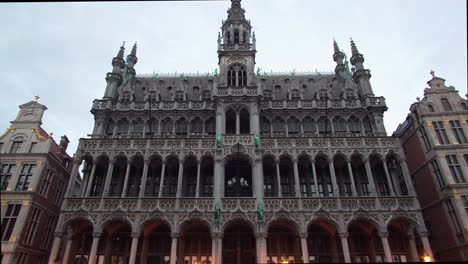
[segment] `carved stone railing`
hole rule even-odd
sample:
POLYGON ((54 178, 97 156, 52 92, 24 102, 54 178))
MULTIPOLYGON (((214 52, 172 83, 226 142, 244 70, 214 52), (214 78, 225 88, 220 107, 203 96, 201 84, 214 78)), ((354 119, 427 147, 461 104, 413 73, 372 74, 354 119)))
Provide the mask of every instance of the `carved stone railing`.
POLYGON ((254 142, 253 135, 224 135, 223 138, 223 145, 230 146, 234 145, 238 143, 242 144, 243 145, 253 145, 254 142))
MULTIPOLYGON (((347 108, 358 108, 365 107, 367 103, 363 102, 359 99, 347 99, 349 100, 341 99, 328 99, 327 101, 318 99, 310 99, 288 100, 265 100, 260 103, 260 108, 263 109, 323 109, 328 108, 332 109, 347 108)), ((383 100, 378 102, 385 104, 383 100)), ((371 102, 369 99, 369 105, 371 102)))
POLYGON ((219 87, 217 90, 217 96, 221 97, 226 96, 257 96, 258 92, 256 87, 234 87, 236 88, 230 87, 219 87))
MULTIPOLYGON (((154 111, 159 110, 214 110, 214 102, 210 100, 196 101, 154 101, 150 102, 140 101, 119 101, 114 104, 109 100, 96 100, 93 102, 92 111, 105 109, 114 110, 131 110, 135 111, 154 110, 154 111)), ((248 88, 245 93, 252 93, 248 88)), ((256 88, 255 90, 255 96, 256 94, 256 88)))
MULTIPOLYGON (((411 211, 420 210, 419 206, 414 197, 307 197, 299 198, 289 197, 281 198, 273 197, 263 198, 263 207, 265 211, 280 211, 278 210, 303 212, 310 211, 346 212, 361 211, 389 211, 396 210, 411 211)), ((80 211, 113 212, 117 211, 130 212, 145 212, 158 210, 165 212, 175 211, 188 212, 196 210, 203 212, 212 212, 214 209, 215 198, 126 198, 110 197, 108 198, 66 198, 63 207, 63 211, 80 211)), ((221 198, 221 210, 227 212, 232 212, 240 210, 246 212, 253 212, 257 211, 257 203, 256 198, 221 198)))

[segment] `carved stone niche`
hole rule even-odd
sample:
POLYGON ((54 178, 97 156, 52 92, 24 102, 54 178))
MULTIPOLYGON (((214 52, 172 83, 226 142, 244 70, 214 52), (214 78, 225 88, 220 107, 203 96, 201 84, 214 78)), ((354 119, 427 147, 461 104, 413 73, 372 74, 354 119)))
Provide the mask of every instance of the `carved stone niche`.
POLYGON ((237 144, 233 145, 230 149, 230 153, 233 154, 241 153, 242 154, 246 154, 247 152, 247 151, 246 147, 241 144, 237 144))

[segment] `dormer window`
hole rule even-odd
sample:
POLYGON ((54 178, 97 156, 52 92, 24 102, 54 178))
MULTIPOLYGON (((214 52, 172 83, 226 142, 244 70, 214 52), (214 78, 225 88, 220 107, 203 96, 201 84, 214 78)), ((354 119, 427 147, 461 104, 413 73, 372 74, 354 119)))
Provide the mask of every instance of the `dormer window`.
POLYGON ((355 94, 353 90, 351 89, 346 89, 345 94, 345 98, 349 100, 351 99, 355 99, 355 94))
POLYGON ((11 147, 10 153, 18 153, 20 150, 22 146, 23 142, 24 141, 14 141, 11 147))
POLYGON ((211 92, 210 90, 207 90, 203 91, 202 95, 202 99, 205 100, 211 100, 211 92))
POLYGON ((273 99, 273 95, 271 90, 270 89, 266 89, 263 91, 263 95, 266 100, 271 100, 273 99))
POLYGON ((440 100, 444 111, 452 111, 452 108, 448 100, 449 99, 443 98, 440 100))
POLYGON ((321 89, 318 94, 319 99, 323 100, 327 98, 328 98, 328 94, 326 90, 325 89, 321 89))
POLYGON ((239 64, 237 65, 233 65, 229 67, 227 79, 228 86, 235 86, 233 87, 246 86, 247 84, 247 76, 245 68, 245 66, 239 64))
POLYGON ((301 98, 300 91, 296 89, 295 89, 291 91, 291 99, 294 100, 300 100, 301 98))
POLYGON ((434 107, 430 104, 426 107, 428 107, 429 112, 434 112, 434 107))
POLYGON ((126 92, 122 94, 121 101, 125 103, 131 102, 130 101, 130 93, 128 92, 126 92))
POLYGON ((184 101, 185 97, 184 99, 184 95, 183 91, 176 91, 174 99, 176 101, 184 101))
POLYGON ((157 94, 154 92, 150 92, 148 95, 148 100, 151 101, 156 101, 157 97, 157 94))

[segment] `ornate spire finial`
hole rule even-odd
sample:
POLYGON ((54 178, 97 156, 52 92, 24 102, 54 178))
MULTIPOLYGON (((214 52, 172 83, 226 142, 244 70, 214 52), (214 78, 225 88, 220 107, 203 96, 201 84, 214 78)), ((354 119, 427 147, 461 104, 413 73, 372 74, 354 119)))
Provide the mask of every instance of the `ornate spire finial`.
POLYGON ((434 79, 435 76, 435 73, 432 69, 430 72, 430 73, 434 79))
POLYGON ((123 41, 122 46, 121 46, 117 55, 118 58, 122 58, 123 60, 124 55, 124 51, 125 49, 124 44, 125 46, 125 41, 123 41))
POLYGON ((336 53, 340 52, 338 45, 334 38, 333 37, 333 42, 334 52, 336 53))
POLYGON ((351 41, 351 45, 352 55, 358 54, 359 52, 352 38, 350 38, 351 41))
POLYGON ((133 46, 131 53, 131 55, 136 56, 137 44, 137 42, 135 42, 135 44, 133 46))
POLYGON ((36 95, 35 97, 34 95, 34 99, 37 103, 38 101, 38 100, 40 97, 36 95))

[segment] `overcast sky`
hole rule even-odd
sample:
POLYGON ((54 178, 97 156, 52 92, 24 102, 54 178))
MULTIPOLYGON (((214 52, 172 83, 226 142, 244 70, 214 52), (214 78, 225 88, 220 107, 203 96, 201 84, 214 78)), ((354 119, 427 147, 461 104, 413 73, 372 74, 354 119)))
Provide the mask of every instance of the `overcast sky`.
MULTIPOLYGON (((61 135, 67 134, 71 142, 68 151, 72 155, 76 150, 79 138, 91 133, 94 120, 90 111, 93 99, 102 98, 106 86, 105 75, 112 69, 111 61, 125 40, 128 53, 134 42, 138 42, 136 73, 169 72, 213 72, 217 65, 217 34, 220 30, 221 20, 226 19, 230 1, 197 1, 54 3, 16 3, 0 4, 0 96, 0 135, 4 132, 18 113, 18 105, 28 102, 36 95, 40 96, 39 102, 48 107, 43 120, 43 126, 58 141, 61 135)), ((364 66, 372 71, 371 84, 376 95, 385 97, 389 109, 384 116, 387 133, 391 134, 406 117, 410 104, 423 95, 432 69, 436 75, 447 80, 446 84, 454 86, 463 97, 467 92, 467 39, 466 0, 393 0, 389 1, 361 0, 243 0, 242 4, 256 34, 257 44, 257 66, 263 70, 284 71, 332 71, 334 67, 332 42, 334 38, 350 58, 350 36, 366 59, 364 66)))

